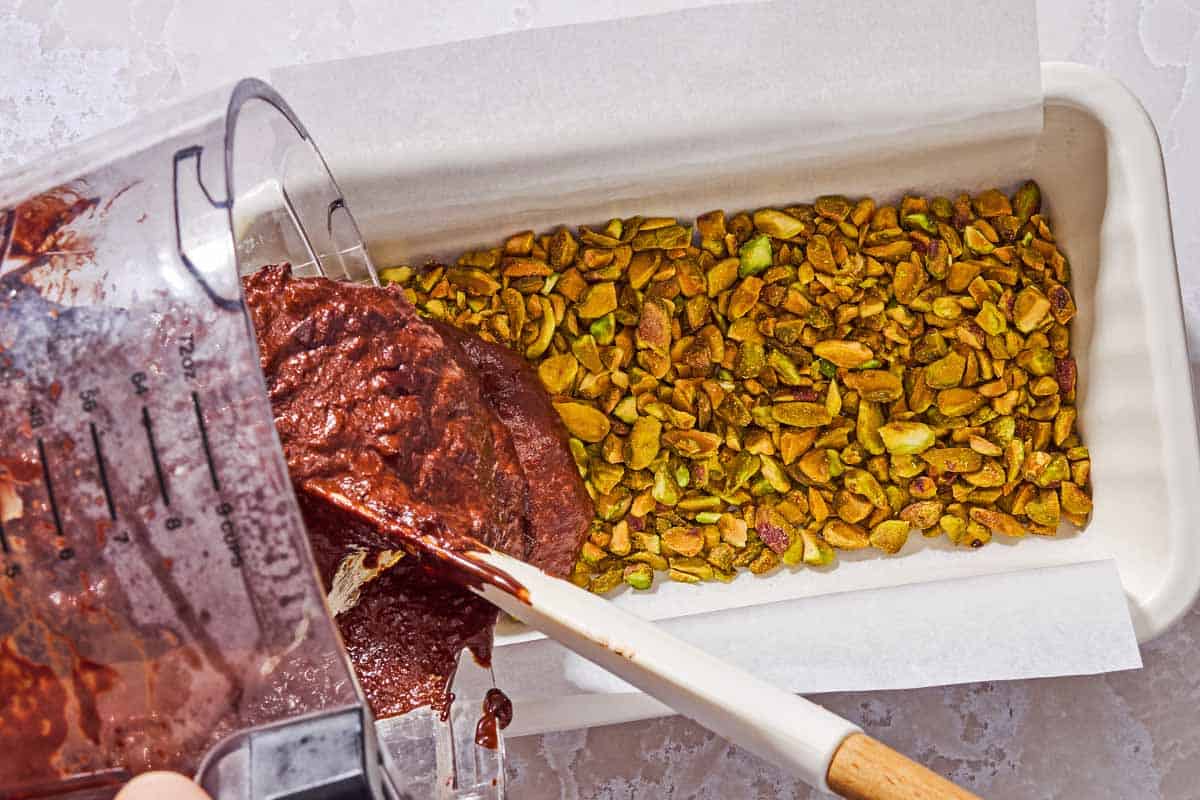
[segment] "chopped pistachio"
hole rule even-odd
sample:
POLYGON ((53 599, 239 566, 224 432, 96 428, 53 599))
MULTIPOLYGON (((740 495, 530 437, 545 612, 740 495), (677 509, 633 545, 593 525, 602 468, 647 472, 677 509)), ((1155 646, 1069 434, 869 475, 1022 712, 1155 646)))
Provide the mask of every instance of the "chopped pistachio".
POLYGON ((899 399, 903 393, 902 385, 899 377, 887 371, 875 369, 863 369, 865 370, 848 373, 844 379, 847 387, 858 392, 861 397, 867 400, 877 402, 889 402, 899 399))
POLYGON ((662 441, 680 455, 686 458, 706 458, 716 453, 721 443, 721 439, 717 434, 693 430, 671 430, 662 435, 662 441))
POLYGON ((923 530, 933 527, 941 519, 944 506, 940 501, 927 500, 911 503, 900 511, 899 518, 916 528, 923 530))
POLYGON ((800 537, 804 544, 803 557, 803 562, 811 566, 826 566, 833 563, 836 558, 836 554, 830 544, 814 532, 806 529, 800 529, 800 537))
POLYGON ((671 567, 668 572, 668 579, 684 583, 699 583, 702 577, 671 567))
POLYGON ((791 490, 791 483, 781 465, 769 455, 760 454, 761 473, 775 491, 782 494, 791 490))
POLYGON ((603 282, 591 285, 575 311, 581 320, 593 320, 604 316, 617 309, 617 296, 614 282, 603 282))
POLYGON ((884 446, 890 454, 919 454, 932 447, 936 440, 933 429, 924 423, 908 421, 896 421, 881 426, 878 430, 884 446))
POLYGON ((984 331, 990 335, 999 335, 1007 329, 1007 321, 994 303, 989 300, 984 300, 975 320, 984 331))
POLYGON ((588 586, 588 591, 598 594, 605 594, 613 590, 623 582, 623 570, 620 566, 616 566, 609 569, 592 578, 588 586))
POLYGON ((1052 489, 1044 489, 1039 492, 1035 498, 1027 503, 1025 507, 1025 513, 1031 521, 1040 525, 1057 528, 1060 520, 1061 513, 1058 493, 1052 489))
POLYGON ((927 386, 932 389, 946 389, 958 386, 962 380, 966 365, 966 358, 957 352, 950 352, 927 367, 924 373, 924 380, 927 386))
POLYGON ((751 239, 738 250, 739 266, 738 275, 743 278, 759 274, 771 266, 773 257, 770 236, 764 234, 751 239))
POLYGON ((975 507, 970 510, 970 519, 983 525, 993 533, 997 533, 1012 537, 1023 537, 1026 532, 1023 526, 1015 518, 1010 515, 998 510, 979 507, 975 507))
POLYGON ((1012 204, 1013 212, 1021 223, 1028 221, 1031 216, 1039 212, 1041 199, 1040 190, 1037 184, 1032 181, 1026 181, 1016 193, 1012 204))
POLYGON ((827 392, 825 404, 826 410, 832 419, 840 414, 843 403, 840 390, 836 379, 830 381, 827 392))
POLYGON ((763 285, 763 281, 756 277, 750 276, 741 280, 730 297, 728 308, 729 319, 737 319, 746 315, 758 301, 763 285))
POLYGON ((780 555, 780 559, 785 565, 794 566, 802 563, 806 547, 806 542, 801 536, 796 535, 788 546, 780 555))
POLYGON ((975 390, 962 388, 952 388, 939 391, 936 402, 938 410, 946 417, 957 417, 969 415, 985 404, 986 399, 975 390))
POLYGON ((638 418, 637 403, 636 397, 632 395, 627 395, 620 400, 614 408, 612 414, 622 421, 628 424, 634 424, 638 418))
POLYGON ((827 543, 837 549, 849 550, 862 549, 870 545, 870 540, 868 535, 860 526, 847 523, 839 519, 832 519, 827 522, 822 530, 822 535, 827 543))
POLYGON ((771 351, 767 358, 768 365, 773 367, 778 378, 783 383, 790 386, 800 385, 804 379, 797 365, 783 351, 775 349, 771 351))
POLYGON ((965 528, 960 537, 954 543, 961 546, 965 546, 973 548, 978 548, 988 543, 991 539, 991 532, 985 525, 973 520, 969 520, 966 524, 965 528))
POLYGON ((811 237, 806 246, 805 253, 809 261, 818 272, 830 274, 836 270, 836 263, 828 237, 822 234, 818 234, 811 237))
POLYGON ((638 590, 645 590, 651 587, 653 580, 654 571, 652 567, 644 563, 634 563, 625 567, 622 573, 622 577, 625 583, 638 590))
POLYGON ((759 575, 765 574, 778 566, 779 560, 779 556, 769 549, 764 549, 749 565, 748 569, 752 574, 759 575))
POLYGON ((885 493, 878 481, 870 472, 860 469, 845 469, 843 478, 844 484, 848 490, 865 498, 877 508, 888 509, 888 501, 885 493))
POLYGON ((545 389, 552 394, 561 394, 569 390, 575 381, 579 365, 574 355, 570 354, 564 354, 546 359, 538 366, 538 375, 545 389))
POLYGON ((1014 325, 1023 333, 1029 333, 1039 326, 1044 319, 1050 314, 1051 304, 1049 300, 1039 289, 1033 286, 1027 286, 1018 293, 1014 301, 1013 307, 1014 325))
POLYGON ((778 239, 790 239, 804 233, 807 227, 804 222, 783 212, 772 209, 762 209, 754 213, 753 220, 756 229, 765 234, 778 239))
POLYGON ((981 217, 990 218, 998 217, 1002 215, 1008 215, 1012 213, 1012 206, 1009 200, 1003 193, 996 189, 988 189, 974 198, 974 206, 976 211, 981 217))
POLYGON ((606 346, 613 343, 615 330, 614 323, 614 317, 611 313, 600 317, 592 322, 589 328, 590 335, 594 338, 597 344, 606 346))
POLYGON ((760 539, 775 553, 781 554, 789 547, 796 534, 792 525, 773 507, 762 505, 756 511, 754 528, 760 539))
POLYGON ((813 346, 813 354, 840 367, 849 368, 861 367, 873 359, 874 354, 871 348, 857 341, 839 340, 825 340, 813 346))
POLYGON ((885 444, 882 438, 881 429, 885 421, 879 404, 866 400, 860 400, 858 410, 856 432, 857 440, 869 454, 879 455, 885 453, 885 444))
POLYGON ((563 267, 570 266, 574 261, 579 249, 578 243, 568 229, 563 226, 551 236, 548 249, 548 255, 551 264, 557 267, 563 267))
POLYGON ((581 549, 580 558, 585 562, 591 564, 596 564, 605 558, 606 554, 600 547, 589 541, 585 541, 581 549))
POLYGON ((662 543, 669 554, 675 554, 687 557, 696 556, 702 552, 704 545, 703 536, 697 528, 675 527, 667 530, 662 536, 662 543))
POLYGON ((622 520, 613 525, 611 536, 607 549, 614 555, 621 556, 628 555, 632 547, 632 542, 627 520, 622 520))
POLYGON ((738 258, 730 257, 716 262, 709 270, 706 276, 708 287, 707 293, 710 298, 716 298, 719 294, 732 286, 738 277, 740 262, 738 258))
POLYGON ((681 490, 672 474, 664 466, 654 471, 654 480, 652 495, 655 501, 667 506, 673 506, 678 503, 681 495, 681 490))
POLYGON ((1051 306, 1051 312, 1058 323, 1065 326, 1075 315, 1077 310, 1071 292, 1064 286, 1057 283, 1050 283, 1047 287, 1046 293, 1051 306))
POLYGON ((599 442, 607 435, 610 429, 610 423, 606 416, 591 405, 572 401, 554 402, 554 407, 569 432, 577 438, 587 442, 599 442))
POLYGON ((779 403, 771 406, 771 415, 774 420, 785 425, 806 428, 816 427, 827 424, 832 420, 827 408, 821 403, 797 401, 779 403))
MULTIPOLYGON (((812 207, 820 216, 839 221, 845 220, 852 210, 851 202, 846 197, 839 195, 827 195, 816 198, 812 207)), ((861 225, 863 220, 855 221, 855 225, 861 225)), ((868 198, 866 202, 870 202, 868 198)))
POLYGON ((977 471, 982 465, 982 460, 980 455, 969 448, 955 447, 947 447, 927 450, 920 455, 937 471, 943 473, 968 473, 977 471))
MULTIPOLYGON (((536 359, 542 356, 549 347, 555 333, 557 322, 552 306, 547 304, 542 309, 537 336, 525 351, 526 359, 536 359)), ((531 302, 537 299, 532 297, 531 302)))
POLYGON ((930 234, 934 234, 938 231, 936 225, 925 213, 913 213, 905 216, 903 220, 906 227, 913 228, 918 228, 930 234))
POLYGON ((896 554, 902 549, 907 540, 909 531, 909 524, 901 520, 884 520, 873 527, 869 536, 870 545, 888 554, 896 554))
POLYGON ((993 252, 995 246, 986 236, 981 230, 979 225, 967 225, 963 232, 963 242, 973 253, 984 255, 993 252))
POLYGON ((628 439, 625 460, 630 469, 639 470, 647 468, 653 463, 659 452, 662 429, 662 424, 655 418, 651 416, 640 416, 634 422, 628 439))
POLYGON ((1064 511, 1085 517, 1092 512, 1092 499, 1077 485, 1068 481, 1064 481, 1060 484, 1061 506, 1064 511))
POLYGON ((1060 520, 1083 526, 1091 515, 1090 458, 1076 429, 1078 368, 1072 356, 1069 325, 1077 314, 1067 263, 1041 210, 1040 188, 1028 181, 1010 196, 996 190, 950 198, 907 196, 894 206, 828 194, 807 205, 702 214, 692 228, 672 217, 613 219, 602 227, 516 233, 495 247, 469 251, 450 264, 382 269, 381 281, 399 286, 423 316, 440 319, 521 352, 532 362, 568 432, 571 454, 594 501, 597 521, 569 579, 601 592, 623 583, 648 590, 657 570, 678 581, 730 580, 739 569, 764 574, 782 564, 829 565, 838 549, 900 550, 911 526, 960 546, 981 547, 995 534, 1054 534, 1060 520))

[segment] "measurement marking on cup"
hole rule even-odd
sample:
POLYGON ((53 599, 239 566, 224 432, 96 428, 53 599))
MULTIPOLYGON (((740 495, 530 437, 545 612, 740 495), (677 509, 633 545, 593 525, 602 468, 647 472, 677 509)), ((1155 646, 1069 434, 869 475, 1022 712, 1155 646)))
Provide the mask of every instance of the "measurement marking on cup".
POLYGON ((94 423, 89 423, 90 430, 97 464, 99 477, 104 493, 111 521, 116 521, 117 516, 107 475, 106 466, 101 443, 98 431, 94 423))
POLYGON ((204 419, 198 393, 194 391, 191 394, 195 413, 201 437, 201 441, 214 491, 220 492, 220 484, 213 459, 206 425, 204 419))
POLYGON ((44 481, 57 534, 60 538, 64 536, 61 520, 48 462, 45 451, 43 439, 39 437, 36 442, 42 469, 44 481))
POLYGON ((142 407, 142 424, 145 429, 150 450, 155 473, 164 505, 170 506, 170 499, 166 482, 153 433, 153 425, 147 406, 142 407))
MULTIPOLYGON (((215 508, 217 514, 221 519, 220 527, 223 542, 230 555, 230 565, 235 568, 241 568, 243 563, 240 535, 236 524, 234 506, 230 502, 222 500, 215 508)), ((193 405, 211 481, 214 491, 220 495, 221 491, 220 482, 212 455, 208 433, 198 392, 192 391, 193 405)))

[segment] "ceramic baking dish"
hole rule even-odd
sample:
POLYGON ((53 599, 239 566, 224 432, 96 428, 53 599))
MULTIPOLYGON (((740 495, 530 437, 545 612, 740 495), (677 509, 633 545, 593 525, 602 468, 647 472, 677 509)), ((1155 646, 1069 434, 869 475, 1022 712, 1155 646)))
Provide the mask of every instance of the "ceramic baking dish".
MULTIPOLYGON (((652 619, 688 616, 690 630, 722 653, 722 632, 732 625, 753 624, 755 607, 802 602, 806 597, 1114 559, 1140 642, 1157 636, 1190 607, 1200 587, 1200 546, 1192 529, 1200 514, 1200 456, 1161 151, 1153 125, 1135 97, 1112 78, 1090 67, 1048 62, 1042 66, 1044 125, 1032 144, 996 138, 913 149, 899 142, 824 161, 744 158, 699 180, 694 173, 660 174, 618 184, 542 187, 542 196, 490 199, 473 204, 469 223, 434 232, 416 205, 411 215, 354 204, 377 264, 385 266, 429 255, 449 256, 524 228, 544 230, 565 222, 584 223, 637 213, 692 217, 711 208, 738 209, 805 200, 829 191, 894 200, 906 191, 925 193, 979 190, 998 181, 1009 188, 1026 176, 1039 181, 1061 248, 1071 260, 1078 315, 1073 324, 1073 348, 1079 363, 1079 426, 1092 453, 1095 513, 1085 533, 996 542, 980 551, 956 550, 945 543, 912 537, 899 558, 843 554, 838 569, 820 576, 806 570, 780 571, 763 580, 745 574, 731 583, 695 587, 661 581, 651 596, 625 591, 613 601, 652 619), (1021 163, 1021 174, 1003 171, 1012 163, 1021 163)), ((597 697, 578 703, 560 727, 665 713, 664 707, 629 694, 597 697)), ((349 182, 376 194, 389 191, 386 176, 371 177, 369 166, 349 182)), ((505 648, 538 637, 529 631, 503 629, 498 640, 500 659, 505 648)))

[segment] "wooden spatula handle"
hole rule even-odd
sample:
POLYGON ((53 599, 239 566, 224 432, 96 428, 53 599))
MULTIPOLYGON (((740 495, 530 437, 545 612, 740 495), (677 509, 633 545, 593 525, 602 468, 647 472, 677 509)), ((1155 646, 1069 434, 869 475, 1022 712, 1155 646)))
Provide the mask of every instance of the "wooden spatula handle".
POLYGON ((834 792, 848 800, 981 800, 978 796, 962 788, 875 739, 859 732, 847 737, 835 752, 827 772, 827 783, 834 792))

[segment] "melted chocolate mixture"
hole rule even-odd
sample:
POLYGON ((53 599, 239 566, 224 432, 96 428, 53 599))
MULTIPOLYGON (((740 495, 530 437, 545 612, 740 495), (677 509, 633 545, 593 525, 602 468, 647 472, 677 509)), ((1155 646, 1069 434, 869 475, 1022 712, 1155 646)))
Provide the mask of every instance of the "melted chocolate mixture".
POLYGON ((511 702, 505 694, 498 689, 492 688, 486 693, 482 706, 482 713, 476 728, 475 740, 478 745, 491 749, 497 749, 499 742, 498 731, 507 727, 511 722, 513 715, 513 710, 511 702))
POLYGON ((526 499, 527 527, 533 534, 526 560, 551 574, 564 577, 570 573, 593 515, 593 506, 566 442, 566 433, 546 393, 526 361, 510 350, 482 340, 444 323, 434 323, 434 328, 448 340, 456 341, 479 376, 485 400, 508 429, 529 488, 526 499))
MULTIPOLYGON (((566 575, 586 533, 592 507, 568 451, 563 428, 528 365, 504 349, 420 320, 399 290, 356 286, 319 279, 294 279, 288 266, 269 267, 243 280, 279 434, 326 588, 344 554, 351 548, 390 549, 405 546, 324 502, 307 496, 305 486, 333 487, 342 494, 382 507, 416 533, 465 548, 476 539, 555 574, 566 575)), ((469 646, 483 661, 489 656, 495 609, 445 577, 445 565, 414 551, 392 570, 364 587, 359 604, 337 618, 352 660, 376 715, 399 714, 423 704, 443 704, 459 652, 469 646)))

